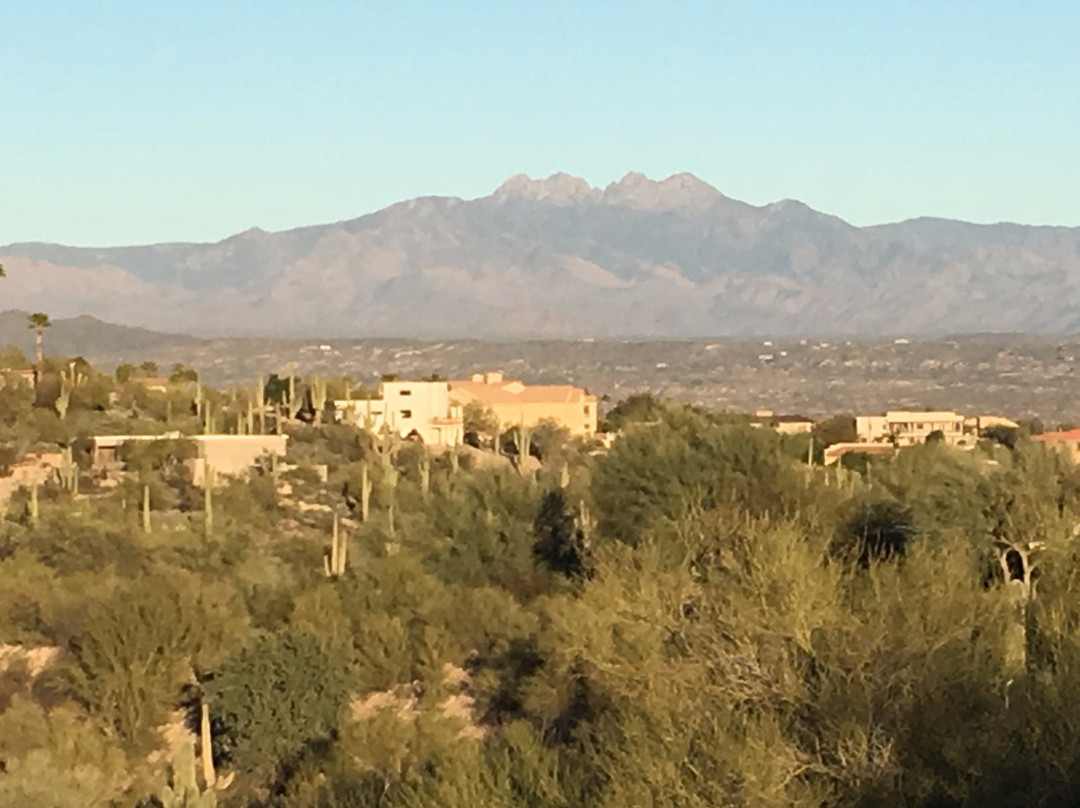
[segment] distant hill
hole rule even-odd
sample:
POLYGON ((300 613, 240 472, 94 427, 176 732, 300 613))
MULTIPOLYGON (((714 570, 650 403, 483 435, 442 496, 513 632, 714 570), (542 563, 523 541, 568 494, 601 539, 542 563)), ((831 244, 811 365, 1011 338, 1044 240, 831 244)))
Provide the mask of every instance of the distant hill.
MULTIPOLYGON (((67 319, 56 319, 45 334, 46 353, 67 356, 94 356, 127 357, 141 361, 152 357, 151 351, 166 348, 197 345, 201 340, 190 336, 160 333, 145 329, 111 324, 86 315, 67 319)), ((5 311, 0 313, 0 345, 14 344, 23 350, 30 359, 33 355, 35 335, 27 326, 27 311, 5 311)))
POLYGON ((532 337, 676 337, 771 334, 922 334, 992 331, 1070 332, 1080 330, 1080 228, 986 225, 927 218, 860 229, 791 199, 758 207, 734 200, 687 173, 656 182, 634 172, 601 190, 564 173, 540 180, 518 175, 481 199, 419 198, 353 220, 274 233, 252 229, 215 244, 169 244, 101 249, 18 243, 0 248, 9 277, 0 283, 3 305, 48 311, 55 316, 89 313, 114 322, 188 333, 299 336, 532 337))

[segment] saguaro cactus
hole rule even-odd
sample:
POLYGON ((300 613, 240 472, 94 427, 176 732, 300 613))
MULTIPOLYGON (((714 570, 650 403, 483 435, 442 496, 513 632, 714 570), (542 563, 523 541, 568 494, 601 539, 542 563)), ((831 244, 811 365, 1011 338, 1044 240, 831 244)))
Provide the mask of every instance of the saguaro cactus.
POLYGON ((232 782, 233 774, 209 784, 206 791, 201 791, 197 785, 194 746, 190 741, 186 741, 178 749, 172 763, 172 783, 164 787, 157 797, 164 808, 215 808, 217 804, 217 795, 226 789, 232 782))
POLYGON ((430 457, 425 449, 421 455, 418 463, 421 489, 423 497, 427 499, 430 493, 430 484, 431 478, 430 471, 431 467, 430 462, 430 457))
POLYGON ((259 434, 266 434, 266 417, 265 384, 262 375, 260 375, 255 390, 255 401, 259 422, 259 434))
POLYGON ((61 388, 55 403, 56 410, 61 420, 65 418, 70 406, 70 401, 71 393, 77 378, 73 363, 70 369, 70 379, 67 373, 61 372, 60 376, 61 388))
POLYGON ((71 447, 66 447, 62 450, 61 457, 61 464, 59 470, 59 474, 61 485, 63 489, 74 494, 77 493, 79 472, 77 464, 73 461, 73 455, 71 447))
POLYGON ((340 528, 339 515, 335 512, 333 516, 330 556, 324 556, 324 571, 327 577, 340 577, 344 575, 347 564, 347 539, 340 528))
POLYGON ((395 535, 395 498, 396 490, 399 479, 399 474, 397 470, 390 461, 388 457, 384 457, 384 480, 388 493, 387 511, 388 521, 388 528, 390 535, 395 535))
MULTIPOLYGON (((217 783, 217 778, 213 760, 211 728, 208 704, 204 699, 201 703, 200 728, 200 753, 202 765, 204 783, 209 788, 214 788, 217 783)), ((229 783, 233 775, 229 775, 229 783)))
POLYGON ((151 505, 150 488, 148 484, 143 486, 142 508, 141 512, 142 520, 142 526, 144 533, 149 534, 152 532, 151 516, 151 505))
POLYGON ((361 522, 367 522, 370 515, 370 499, 373 488, 373 482, 371 479, 367 463, 364 463, 361 468, 360 492, 361 518, 361 522))
POLYGON ((314 410, 314 423, 321 424, 323 419, 328 397, 326 380, 319 376, 313 376, 309 383, 309 387, 312 406, 314 410))
POLYGON ((38 490, 38 484, 35 480, 31 486, 30 493, 28 516, 31 526, 37 526, 39 522, 40 516, 38 490))
POLYGON ((583 543, 585 547, 589 546, 593 532, 595 528, 595 521, 590 512, 584 500, 580 500, 578 510, 576 521, 578 531, 582 538, 583 543))
POLYGON ((204 469, 204 503, 205 519, 204 523, 205 535, 208 537, 213 534, 213 499, 214 471, 212 466, 205 464, 204 469))

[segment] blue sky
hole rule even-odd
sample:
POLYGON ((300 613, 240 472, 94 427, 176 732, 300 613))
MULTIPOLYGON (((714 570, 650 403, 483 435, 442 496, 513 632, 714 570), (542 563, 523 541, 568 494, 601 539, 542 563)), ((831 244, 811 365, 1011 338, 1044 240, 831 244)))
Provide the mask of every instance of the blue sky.
POLYGON ((566 170, 601 186, 635 169, 655 178, 689 170, 734 197, 760 205, 790 196, 861 225, 931 214, 973 220, 1080 225, 1080 2, 838 2, 518 1, 262 2, 64 2, 0 0, 0 243, 37 239, 83 245, 219 239, 254 225, 271 230, 351 218, 418 195, 482 196, 517 171, 536 176, 566 170))

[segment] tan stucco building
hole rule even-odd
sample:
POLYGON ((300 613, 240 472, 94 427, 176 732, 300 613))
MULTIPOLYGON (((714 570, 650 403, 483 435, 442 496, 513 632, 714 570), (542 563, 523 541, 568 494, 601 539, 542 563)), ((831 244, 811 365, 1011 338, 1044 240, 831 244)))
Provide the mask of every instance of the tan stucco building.
POLYGON ((388 381, 380 384, 379 397, 375 399, 337 400, 334 404, 338 419, 377 433, 387 428, 403 437, 418 436, 426 444, 434 446, 457 446, 463 442, 464 431, 461 407, 452 400, 449 390, 449 383, 445 381, 388 381))
POLYGON ((596 434, 598 415, 597 399, 585 390, 571 385, 527 385, 519 380, 506 380, 501 372, 491 372, 483 374, 475 374, 468 380, 450 381, 450 398, 462 407, 472 402, 477 402, 489 408, 495 415, 504 429, 519 425, 532 427, 545 420, 552 420, 563 426, 574 436, 588 437, 596 434))
POLYGON ((194 484, 202 486, 208 466, 216 476, 239 476, 247 474, 260 458, 267 455, 282 457, 286 454, 288 435, 183 435, 174 432, 157 435, 98 436, 92 439, 92 462, 95 469, 106 470, 118 462, 118 450, 124 443, 169 440, 178 440, 190 442, 196 447, 196 458, 187 462, 194 484))
POLYGON ((1034 440, 1064 453, 1074 462, 1080 462, 1080 429, 1072 429, 1074 430, 1049 432, 1034 436, 1034 440))
POLYGON ((965 416, 953 411, 889 411, 882 415, 861 415, 856 417, 856 430, 860 443, 891 443, 900 447, 924 443, 930 434, 940 431, 948 445, 961 446, 973 444, 974 440, 964 429, 965 416))

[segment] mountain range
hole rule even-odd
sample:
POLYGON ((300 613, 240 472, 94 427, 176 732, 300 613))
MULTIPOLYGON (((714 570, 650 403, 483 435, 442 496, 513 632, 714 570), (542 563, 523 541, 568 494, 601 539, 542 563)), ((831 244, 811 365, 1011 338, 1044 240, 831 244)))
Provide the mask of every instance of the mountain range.
POLYGON ((173 243, 131 247, 85 248, 39 243, 0 246, 8 277, 0 283, 0 307, 47 311, 55 317, 88 314, 121 324, 200 335, 630 338, 818 334, 929 334, 994 331, 1069 332, 1080 331, 1080 228, 970 223, 930 217, 860 228, 791 199, 757 207, 731 198, 689 173, 654 181, 634 172, 601 190, 561 172, 543 180, 517 175, 483 198, 424 197, 400 203, 357 219, 278 232, 251 229, 214 244, 173 243))

